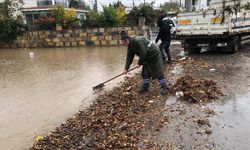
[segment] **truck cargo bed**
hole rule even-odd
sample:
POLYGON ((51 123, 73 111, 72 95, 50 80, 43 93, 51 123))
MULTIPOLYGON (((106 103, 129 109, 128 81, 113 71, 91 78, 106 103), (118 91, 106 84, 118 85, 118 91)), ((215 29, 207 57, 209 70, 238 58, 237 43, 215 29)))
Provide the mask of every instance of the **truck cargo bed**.
POLYGON ((250 43, 250 10, 245 10, 244 5, 250 2, 249 0, 212 0, 210 4, 210 9, 207 10, 197 11, 186 13, 180 13, 177 17, 177 27, 176 38, 182 40, 182 44, 185 50, 189 51, 191 50, 198 51, 202 48, 206 47, 211 48, 224 48, 233 52, 237 52, 242 45, 245 44, 250 43))
POLYGON ((223 16, 223 12, 219 12, 215 10, 207 10, 209 11, 191 12, 193 13, 180 14, 178 17, 177 31, 177 36, 182 35, 221 35, 225 34, 229 35, 234 34, 245 32, 250 32, 250 12, 240 12, 236 14, 229 14, 228 12, 224 12, 223 16))

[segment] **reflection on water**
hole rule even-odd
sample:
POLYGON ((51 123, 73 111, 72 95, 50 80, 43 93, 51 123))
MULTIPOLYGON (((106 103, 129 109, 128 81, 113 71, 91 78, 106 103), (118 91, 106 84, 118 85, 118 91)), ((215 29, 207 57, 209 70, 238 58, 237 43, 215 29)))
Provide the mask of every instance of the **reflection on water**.
POLYGON ((233 94, 229 96, 229 102, 228 100, 225 104, 219 105, 215 105, 215 110, 220 113, 214 117, 211 121, 212 121, 212 127, 214 131, 213 133, 216 149, 249 149, 250 147, 249 139, 250 131, 250 120, 249 116, 250 112, 250 100, 249 102, 250 93, 242 95, 237 95, 233 94))
POLYGON ((0 134, 0 149, 25 149, 31 145, 35 136, 39 134, 45 134, 60 124, 64 120, 72 115, 83 106, 88 107, 91 102, 82 100, 92 94, 92 87, 122 72, 124 67, 126 51, 126 47, 107 47, 103 48, 78 48, 56 49, 46 49, 32 50, 32 57, 30 57, 30 51, 24 50, 0 50, 0 134))

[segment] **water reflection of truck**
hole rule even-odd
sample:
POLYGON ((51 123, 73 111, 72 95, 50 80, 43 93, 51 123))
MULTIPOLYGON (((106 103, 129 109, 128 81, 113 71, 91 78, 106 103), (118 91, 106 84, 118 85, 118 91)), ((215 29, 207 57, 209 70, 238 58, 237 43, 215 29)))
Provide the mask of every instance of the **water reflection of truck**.
POLYGON ((250 10, 243 9, 245 8, 243 7, 249 5, 249 0, 211 0, 210 3, 210 8, 207 10, 198 11, 186 13, 182 13, 178 14, 177 19, 177 39, 181 40, 185 51, 200 51, 203 47, 212 48, 222 48, 228 50, 232 52, 237 52, 242 45, 250 42, 250 10))

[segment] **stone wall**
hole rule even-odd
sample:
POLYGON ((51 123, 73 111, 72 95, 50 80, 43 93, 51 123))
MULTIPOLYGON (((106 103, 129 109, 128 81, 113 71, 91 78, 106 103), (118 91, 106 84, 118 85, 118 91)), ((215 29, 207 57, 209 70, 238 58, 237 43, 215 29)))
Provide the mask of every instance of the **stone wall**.
POLYGON ((41 48, 52 47, 50 48, 57 47, 66 47, 89 46, 113 46, 121 44, 119 42, 120 37, 119 32, 124 29, 129 32, 127 33, 130 35, 143 35, 147 37, 149 37, 148 30, 149 29, 146 25, 141 27, 125 27, 101 28, 85 29, 73 30, 51 31, 38 31, 28 32, 23 35, 18 37, 13 44, 7 45, 3 45, 0 47, 5 48, 41 48))

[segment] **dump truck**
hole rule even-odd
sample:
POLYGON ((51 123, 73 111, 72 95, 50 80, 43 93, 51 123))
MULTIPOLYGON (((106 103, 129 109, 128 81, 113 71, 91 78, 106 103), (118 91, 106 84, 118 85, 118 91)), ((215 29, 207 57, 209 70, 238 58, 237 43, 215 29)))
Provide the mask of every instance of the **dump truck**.
POLYGON ((196 11, 191 12, 179 13, 177 17, 177 27, 176 38, 180 40, 185 51, 199 51, 203 48, 218 49, 222 49, 227 50, 233 52, 237 52, 241 46, 250 42, 250 9, 249 11, 250 1, 248 0, 211 0, 208 9, 204 10, 196 11))

